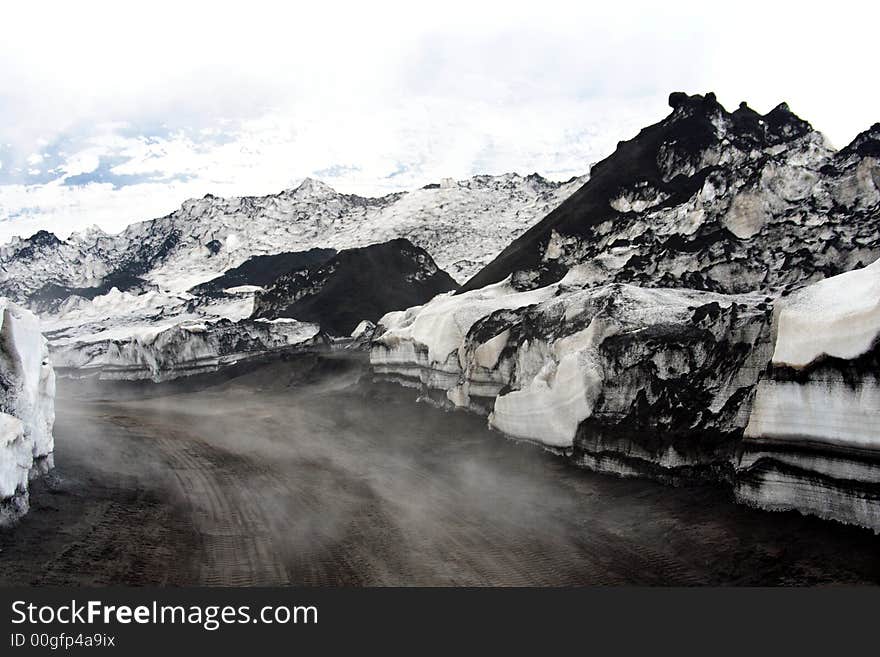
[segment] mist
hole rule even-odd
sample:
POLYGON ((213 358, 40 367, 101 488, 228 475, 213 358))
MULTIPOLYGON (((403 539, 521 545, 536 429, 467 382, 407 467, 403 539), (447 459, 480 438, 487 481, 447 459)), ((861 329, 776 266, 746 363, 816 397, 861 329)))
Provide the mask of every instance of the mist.
POLYGON ((60 380, 58 404, 56 470, 33 488, 34 509, 14 530, 0 532, 5 567, 0 583, 271 585, 525 585, 863 582, 880 578, 873 543, 867 533, 789 514, 758 514, 732 504, 726 491, 711 487, 668 488, 652 482, 621 479, 579 470, 563 458, 488 430, 484 418, 416 402, 416 392, 373 382, 365 358, 309 354, 240 371, 165 384, 60 380), (842 549, 849 555, 845 565, 828 568, 842 549))

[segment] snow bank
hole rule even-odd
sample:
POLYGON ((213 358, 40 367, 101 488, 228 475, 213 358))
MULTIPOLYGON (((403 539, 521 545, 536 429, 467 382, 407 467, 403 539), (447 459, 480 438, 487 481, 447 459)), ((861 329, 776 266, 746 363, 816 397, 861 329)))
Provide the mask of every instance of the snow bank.
POLYGON ((814 442, 880 451, 880 382, 870 379, 861 381, 854 387, 841 379, 829 379, 800 382, 767 380, 761 382, 752 410, 747 436, 799 442, 814 442))
MULTIPOLYGON (((460 295, 449 293, 437 297, 428 304, 411 308, 406 311, 395 311, 384 316, 379 322, 386 330, 377 342, 392 352, 402 344, 412 343, 424 348, 427 354, 427 364, 442 365, 454 351, 456 351, 475 322, 497 310, 518 308, 545 300, 555 291, 555 285, 528 292, 520 292, 513 288, 509 277, 502 282, 460 295)), ((377 350, 374 362, 381 362, 384 355, 377 350)), ((393 353, 386 356, 393 359, 393 353)))
MULTIPOLYGON (((490 425, 511 436, 541 442, 552 447, 572 447, 579 424, 591 414, 595 401, 602 389, 603 375, 596 350, 602 340, 596 339, 594 327, 601 322, 594 320, 584 332, 556 342, 551 349, 553 357, 546 360, 537 375, 521 389, 497 397, 493 411, 489 418, 490 425)), ((484 366, 478 359, 477 366, 484 366)))
POLYGON ((517 291, 509 280, 462 294, 439 296, 423 306, 388 314, 381 320, 370 352, 375 377, 420 388, 424 400, 486 414, 490 426, 513 438, 535 442, 567 455, 580 466, 625 476, 647 476, 665 481, 699 478, 732 482, 739 502, 767 509, 791 509, 880 530, 880 262, 864 268, 815 283, 777 301, 762 294, 731 295, 683 289, 646 288, 624 284, 596 285, 586 267, 575 268, 560 282, 526 292, 517 291))
POLYGON ((263 357, 270 353, 313 344, 319 339, 319 326, 292 320, 276 321, 246 320, 238 321, 221 320, 214 322, 186 322, 159 331, 133 335, 123 339, 94 340, 87 342, 64 344, 53 349, 53 359, 61 375, 79 378, 96 376, 100 379, 148 380, 159 382, 192 375, 216 371, 228 366, 263 357))
POLYGON ((27 510, 27 484, 29 476, 45 465, 51 466, 51 457, 54 447, 53 435, 55 382, 54 371, 48 361, 46 341, 41 334, 39 321, 33 314, 0 297, 0 523, 8 522, 27 510))
POLYGON ((791 509, 873 529, 880 534, 880 380, 880 260, 872 265, 814 283, 779 302, 777 339, 769 374, 758 386, 737 469, 736 492, 739 501, 770 510, 791 509))
MULTIPOLYGON (((422 388, 423 398, 487 414, 490 426, 514 438, 536 442, 553 449, 579 452, 584 465, 592 463, 588 453, 610 451, 666 466, 729 459, 728 443, 721 452, 689 446, 689 440, 699 443, 701 432, 717 429, 732 436, 742 432, 748 411, 740 411, 769 356, 770 310, 757 295, 730 296, 687 290, 653 290, 618 284, 594 287, 587 268, 573 268, 561 282, 526 292, 518 292, 508 280, 460 295, 439 297, 422 306, 384 316, 370 354, 375 376, 422 388), (592 432, 584 434, 585 423, 593 423, 592 432), (681 409, 686 398, 691 408, 681 409)), ((617 470, 593 463, 592 468, 617 470)))
POLYGON ((824 356, 830 356, 843 359, 853 359, 870 350, 880 337, 880 259, 869 266, 826 279, 802 289, 786 299, 780 312, 777 342, 773 358, 773 364, 802 368, 824 356))

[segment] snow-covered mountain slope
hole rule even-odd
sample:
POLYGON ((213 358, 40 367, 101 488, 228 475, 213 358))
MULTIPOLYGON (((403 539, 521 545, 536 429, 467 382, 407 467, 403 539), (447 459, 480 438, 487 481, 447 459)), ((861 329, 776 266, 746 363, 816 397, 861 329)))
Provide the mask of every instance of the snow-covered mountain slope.
POLYGON ((440 270, 428 252, 401 238, 382 243, 341 251, 325 262, 287 273, 277 278, 267 290, 257 294, 253 317, 272 319, 289 318, 316 323, 327 333, 337 336, 349 336, 363 320, 375 321, 389 311, 421 304, 441 293, 456 289, 458 284, 444 271, 440 270))
POLYGON ((428 253, 401 238, 387 243, 339 252, 322 250, 258 257, 187 294, 152 290, 138 294, 116 290, 89 300, 74 296, 59 304, 44 322, 44 330, 51 343, 53 358, 60 376, 165 380, 202 373, 270 353, 301 348, 324 340, 326 335, 348 336, 363 318, 375 320, 389 310, 427 301, 436 294, 457 288, 455 281, 436 267, 428 253), (267 291, 253 284, 224 288, 227 283, 264 283, 271 278, 267 291), (305 266, 271 280, 274 270, 305 266))
POLYGON ((777 336, 769 375, 760 382, 745 437, 744 448, 737 466, 736 491, 738 500, 767 509, 794 509, 880 530, 880 259, 868 267, 830 278, 804 288, 779 302, 777 336))
POLYGON ((53 368, 48 362, 46 341, 40 331, 39 321, 33 314, 4 298, 0 298, 0 525, 13 521, 28 510, 28 480, 37 472, 50 468, 54 443, 53 437, 55 381, 53 368))
POLYGON ((620 143, 616 152, 592 168, 589 181, 547 217, 515 241, 462 288, 469 291, 514 275, 514 284, 521 289, 559 280, 571 266, 589 264, 597 283, 623 282, 646 286, 681 287, 729 293, 792 288, 865 265, 880 257, 880 123, 858 136, 851 145, 835 153, 809 124, 793 114, 784 103, 763 117, 743 104, 735 112, 727 112, 711 94, 690 96, 678 93, 670 95, 671 115, 640 132, 634 139, 620 143))
MULTIPOLYGON (((224 319, 239 321, 253 314, 255 294, 282 274, 326 261, 338 251, 405 237, 433 255, 459 279, 467 278, 504 246, 583 183, 580 179, 558 184, 538 176, 501 175, 479 176, 461 182, 447 181, 418 190, 374 199, 338 193, 318 181, 306 180, 296 188, 266 197, 219 198, 211 196, 185 202, 179 210, 165 217, 132 225, 116 236, 93 229, 62 240, 45 231, 0 247, 0 291, 40 312, 53 349, 86 348, 96 357, 95 349, 129 338, 139 343, 182 323, 214 323, 224 319)), ((424 295, 402 296, 386 286, 373 291, 371 319, 377 319, 386 309, 424 300, 424 295), (377 298, 384 290, 397 295, 391 306, 377 298)), ((356 325, 363 317, 346 319, 345 334, 356 325)), ((288 297, 297 293, 287 285, 284 292, 288 297)), ((328 313, 307 313, 312 320, 328 313)), ((79 358, 65 357, 66 362, 79 362, 79 358)))
POLYGON ((500 176, 479 176, 379 198, 366 198, 338 193, 325 184, 307 179, 300 186, 271 196, 223 198, 211 196, 186 201, 181 208, 168 216, 131 225, 118 235, 108 235, 95 228, 62 241, 44 230, 27 239, 16 239, 0 248, 0 293, 23 303, 45 286, 43 298, 55 292, 62 302, 68 289, 86 297, 109 291, 108 280, 123 292, 134 286, 152 285, 164 292, 181 293, 239 266, 253 256, 322 248, 352 248, 403 237, 431 253, 440 267, 461 281, 472 275, 506 245, 582 185, 583 178, 560 184, 534 175, 507 174, 500 176))

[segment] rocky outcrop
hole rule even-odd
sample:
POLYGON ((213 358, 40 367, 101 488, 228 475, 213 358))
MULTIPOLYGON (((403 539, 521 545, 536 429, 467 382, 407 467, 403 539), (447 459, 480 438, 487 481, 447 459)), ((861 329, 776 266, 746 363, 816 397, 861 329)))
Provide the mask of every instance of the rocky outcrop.
POLYGON ((93 228, 63 240, 46 231, 0 246, 0 293, 22 304, 28 303, 42 289, 42 296, 106 292, 113 286, 124 292, 143 283, 164 292, 181 293, 216 278, 256 256, 321 249, 349 249, 403 237, 432 253, 440 267, 461 281, 474 274, 510 242, 584 183, 582 178, 560 183, 532 175, 507 174, 498 176, 482 176, 373 199, 337 192, 319 181, 307 179, 297 187, 266 196, 221 198, 211 195, 185 201, 179 209, 167 216, 133 224, 115 236, 93 228))
POLYGON ((776 342, 768 375, 759 383, 737 468, 736 495, 741 502, 772 510, 792 509, 880 530, 880 260, 869 267, 836 276, 805 288, 779 301, 776 342))
POLYGON ((857 137, 851 145, 835 153, 821 135, 782 104, 764 116, 743 105, 734 112, 725 111, 712 94, 689 96, 674 93, 669 99, 673 110, 666 119, 641 131, 634 139, 620 143, 614 153, 592 168, 589 181, 548 216, 509 245, 498 257, 461 288, 466 292, 511 277, 519 290, 559 281, 572 266, 589 265, 597 284, 621 282, 643 286, 687 288, 729 293, 790 290, 871 263, 880 256, 880 123, 857 137))
POLYGON ((217 371, 223 368, 276 354, 311 348, 326 342, 316 325, 285 319, 274 320, 245 320, 234 322, 227 320, 198 323, 184 323, 162 330, 142 333, 122 339, 111 339, 72 343, 53 349, 53 358, 60 375, 75 378, 96 377, 103 380, 147 380, 158 382, 217 371))
POLYGON ((266 319, 289 318, 319 324, 324 331, 335 336, 349 336, 362 320, 376 321, 387 312, 423 303, 440 293, 456 289, 458 284, 445 272, 440 270, 427 252, 404 239, 396 239, 388 242, 340 252, 325 262, 288 273, 276 279, 269 289, 257 294, 253 317, 266 319))
POLYGON ((53 368, 48 361, 46 341, 41 335, 39 322, 35 315, 0 297, 0 525, 13 521, 28 510, 28 479, 52 466, 55 381, 53 368))

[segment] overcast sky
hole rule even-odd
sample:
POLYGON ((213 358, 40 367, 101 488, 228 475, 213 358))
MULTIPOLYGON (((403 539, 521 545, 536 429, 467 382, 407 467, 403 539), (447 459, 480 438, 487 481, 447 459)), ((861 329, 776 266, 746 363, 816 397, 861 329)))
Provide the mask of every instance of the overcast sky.
POLYGON ((724 2, 535 2, 311 2, 153 2, 146 3, 98 2, 6 2, 0 44, 0 242, 44 227, 63 237, 94 223, 113 232, 131 222, 166 214, 190 196, 275 193, 311 175, 342 191, 373 195, 414 188, 447 176, 462 178, 478 173, 537 172, 558 180, 581 174, 643 126, 663 118, 669 91, 713 92, 732 110, 741 99, 764 113, 783 100, 840 147, 880 118, 880 87, 877 83, 877 3, 840 1, 818 4, 731 0, 724 2))

